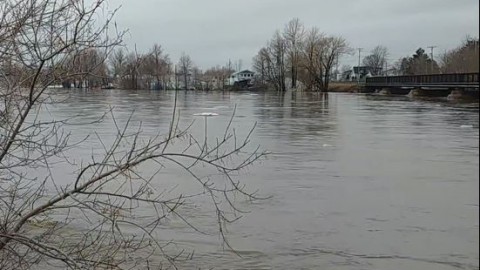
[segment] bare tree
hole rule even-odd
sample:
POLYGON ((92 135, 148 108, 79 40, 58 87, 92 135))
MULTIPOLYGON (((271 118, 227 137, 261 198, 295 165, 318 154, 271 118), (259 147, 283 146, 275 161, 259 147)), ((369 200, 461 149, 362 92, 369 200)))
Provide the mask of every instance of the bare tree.
POLYGON ((162 69, 165 65, 164 61, 163 60, 163 51, 160 45, 158 44, 154 44, 150 52, 150 56, 151 55, 153 59, 154 69, 154 74, 156 81, 156 85, 157 89, 159 88, 160 84, 160 77, 162 73, 162 69))
POLYGON ((125 52, 123 48, 119 48, 115 50, 114 50, 109 59, 109 63, 111 67, 111 74, 113 78, 117 83, 117 85, 120 85, 122 81, 126 71, 126 63, 127 61, 125 52))
POLYGON ((267 71, 268 63, 268 52, 266 48, 262 48, 253 59, 253 68, 255 72, 260 75, 259 76, 260 84, 262 85, 266 84, 268 69, 267 71))
POLYGON ((191 77, 192 85, 194 89, 202 89, 202 82, 203 72, 200 68, 196 67, 193 67, 191 73, 191 77))
POLYGON ((72 70, 79 75, 73 77, 74 86, 77 88, 92 88, 99 87, 105 85, 108 78, 107 67, 105 62, 106 56, 100 51, 96 49, 89 49, 75 55, 70 61, 70 65, 68 69, 72 70))
POLYGON ((349 53, 351 49, 349 47, 345 39, 341 37, 327 36, 319 31, 318 28, 312 28, 307 34, 303 43, 302 58, 302 66, 305 70, 302 77, 307 88, 312 90, 327 91, 328 89, 332 69, 336 61, 342 54, 349 53))
POLYGON ((188 90, 188 83, 190 74, 193 67, 193 62, 190 57, 190 56, 186 55, 188 54, 182 53, 181 58, 180 56, 178 67, 179 65, 180 70, 180 74, 183 78, 184 85, 183 85, 185 90, 188 90))
POLYGON ((113 78, 118 81, 118 84, 125 89, 165 89, 167 85, 168 77, 171 73, 171 62, 168 55, 164 53, 160 45, 154 43, 154 45, 148 54, 140 54, 136 52, 132 52, 128 54, 121 48, 116 50, 111 54, 109 59, 113 78))
POLYGON ((208 69, 203 72, 201 79, 202 82, 204 82, 205 86, 203 90, 211 90, 215 88, 216 86, 217 81, 216 80, 216 68, 214 67, 208 69))
POLYGON ((293 18, 295 19, 290 20, 285 27, 283 35, 285 38, 287 44, 288 56, 288 61, 290 68, 291 84, 291 88, 296 88, 297 86, 298 69, 300 61, 301 43, 304 37, 305 30, 303 25, 298 18, 293 18))
MULTIPOLYGON (((164 265, 159 256, 172 266, 182 255, 170 253, 168 243, 161 242, 156 235, 160 225, 173 215, 177 215, 189 226, 196 229, 180 211, 185 202, 196 196, 204 196, 210 199, 210 204, 216 215, 219 233, 228 246, 225 231, 226 224, 236 219, 239 210, 234 202, 241 196, 255 198, 234 177, 235 172, 247 167, 264 154, 258 150, 247 151, 251 131, 243 141, 236 137, 230 120, 225 132, 213 144, 209 144, 206 135, 203 144, 188 133, 188 126, 182 130, 174 105, 169 131, 153 137, 146 137, 141 133, 142 127, 131 119, 123 124, 117 121, 113 109, 108 118, 100 118, 95 122, 112 121, 115 125, 113 142, 109 143, 97 136, 100 147, 89 159, 76 163, 69 159, 69 151, 78 147, 92 147, 86 140, 72 141, 68 129, 72 119, 41 119, 39 112, 55 105, 55 92, 47 89, 52 83, 88 74, 94 70, 73 70, 70 61, 94 49, 103 51, 106 56, 121 40, 121 35, 112 39, 107 37, 106 32, 110 22, 110 16, 101 24, 99 20, 106 1, 98 0, 88 7, 81 1, 25 0, 0 1, 0 95, 2 107, 0 133, 0 269, 21 269, 54 267, 64 269, 88 269, 159 268, 164 265), (168 194, 155 188, 154 183, 161 180, 159 172, 167 166, 174 166, 189 174, 198 185, 200 192, 192 194, 168 194), (54 171, 58 166, 71 167, 73 172, 60 178, 54 171), (208 177, 199 173, 207 167, 213 169, 220 178, 208 177), (135 213, 143 209, 151 209, 151 215, 140 216, 135 213)), ((134 55, 135 65, 134 72, 138 67, 138 57, 134 55)))
POLYGON ((318 28, 314 27, 315 28, 310 29, 307 34, 303 43, 302 58, 302 67, 305 71, 302 77, 303 82, 307 89, 314 90, 319 90, 323 84, 324 65, 323 67, 324 55, 323 53, 325 45, 323 41, 324 41, 325 35, 320 32, 318 28))
POLYGON ((287 48, 285 39, 282 36, 278 30, 265 48, 261 48, 256 58, 256 62, 255 66, 261 65, 262 71, 266 77, 266 82, 274 87, 278 91, 282 92, 286 91, 286 68, 285 64, 287 48))
POLYGON ((371 52, 370 55, 366 56, 363 60, 363 65, 368 66, 373 68, 372 71, 372 75, 380 75, 381 71, 384 69, 387 59, 388 53, 388 49, 384 46, 378 45, 380 46, 376 46, 371 52))
POLYGON ((220 66, 222 67, 217 68, 217 76, 219 79, 221 83, 222 88, 221 86, 222 91, 225 91, 226 87, 226 80, 236 71, 231 67, 230 63, 225 66, 220 66))
POLYGON ((165 88, 165 80, 166 76, 170 73, 170 64, 169 55, 165 54, 160 44, 154 44, 150 52, 150 56, 152 57, 153 61, 153 66, 154 76, 156 80, 156 88, 160 90, 160 87, 165 88))
POLYGON ((447 51, 440 55, 441 70, 445 73, 454 73, 479 72, 479 62, 480 46, 478 38, 467 37, 462 43, 461 45, 454 49, 447 51))
POLYGON ((323 69, 324 72, 322 76, 323 80, 323 85, 321 85, 321 90, 327 91, 329 86, 330 78, 332 69, 334 65, 336 59, 342 55, 350 52, 351 50, 346 41, 343 37, 330 36, 325 39, 323 48, 324 50, 322 59, 323 69))
POLYGON ((202 77, 204 82, 206 83, 206 88, 209 89, 218 89, 225 90, 226 88, 226 81, 229 77, 234 71, 233 69, 228 67, 228 65, 224 66, 217 65, 217 66, 208 69, 204 72, 202 77))
POLYGON ((141 78, 142 67, 144 67, 142 64, 145 59, 140 55, 135 52, 130 52, 126 57, 125 71, 122 82, 122 88, 127 89, 137 90, 143 88, 138 79, 141 78))
MULTIPOLYGON (((290 75, 292 88, 297 88, 297 81, 301 81, 307 89, 315 91, 327 91, 334 66, 338 66, 338 60, 343 54, 347 54, 352 51, 347 42, 343 37, 337 36, 327 36, 321 32, 315 27, 306 31, 303 25, 298 18, 294 18, 286 25, 282 35, 277 31, 266 47, 262 48, 253 59, 253 66, 256 72, 260 74, 261 81, 274 86, 278 91, 286 91, 285 80, 288 75, 290 75), (290 69, 290 74, 286 74, 286 69, 290 69)), ((335 69, 335 74, 339 71, 335 69)))

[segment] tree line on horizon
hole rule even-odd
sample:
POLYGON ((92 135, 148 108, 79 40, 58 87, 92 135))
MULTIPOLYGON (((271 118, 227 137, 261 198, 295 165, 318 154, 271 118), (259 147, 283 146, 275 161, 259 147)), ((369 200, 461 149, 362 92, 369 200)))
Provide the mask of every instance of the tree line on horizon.
MULTIPOLYGON (((209 68, 204 71, 197 67, 189 55, 183 52, 176 64, 173 63, 169 56, 159 44, 154 44, 148 52, 144 53, 139 53, 122 47, 114 50, 107 54, 102 55, 96 50, 89 51, 82 60, 77 63, 78 68, 82 68, 91 70, 95 66, 93 73, 86 76, 70 79, 72 80, 61 82, 66 87, 81 87, 85 84, 93 87, 104 86, 108 84, 114 84, 116 88, 137 90, 142 89, 158 90, 189 89, 225 89, 225 81, 235 70, 231 62, 222 66, 218 65, 214 67, 209 68)), ((238 69, 240 64, 236 64, 238 69)))
POLYGON ((235 66, 229 61, 224 65, 219 65, 209 68, 204 71, 196 66, 194 62, 190 56, 183 52, 176 64, 173 63, 168 55, 159 44, 154 44, 149 52, 142 54, 135 52, 127 53, 125 49, 121 48, 114 51, 110 56, 108 60, 109 66, 105 69, 110 70, 110 77, 115 81, 119 88, 128 89, 153 89, 157 90, 174 89, 199 89, 208 90, 219 89, 224 90, 226 86, 225 81, 230 75, 241 67, 241 63, 237 62, 235 66))
POLYGON ((401 58, 394 64, 393 69, 396 75, 415 75, 430 74, 453 73, 472 73, 479 72, 479 52, 480 50, 478 38, 467 37, 461 44, 455 48, 450 50, 447 50, 439 55, 438 60, 432 59, 432 55, 428 55, 423 48, 418 48, 412 56, 405 57, 401 58))
MULTIPOLYGON (((253 67, 257 74, 258 80, 261 84, 281 92, 289 88, 301 88, 308 91, 328 91, 330 80, 337 79, 337 75, 353 70, 351 66, 345 65, 339 70, 338 65, 339 59, 344 55, 352 55, 354 50, 343 37, 325 34, 316 27, 307 29, 297 17, 287 23, 282 31, 277 30, 265 46, 261 48, 253 59, 253 67)), ((387 47, 379 45, 374 48, 362 59, 361 63, 364 67, 369 67, 373 76, 390 75, 414 75, 448 73, 466 73, 479 71, 479 38, 468 37, 456 48, 446 51, 438 57, 439 61, 437 61, 427 54, 423 48, 418 48, 413 55, 401 58, 388 68, 387 63, 387 58, 389 54, 387 47)))
MULTIPOLYGON (((121 89, 153 89, 157 90, 178 89, 225 90, 227 87, 226 82, 232 73, 241 69, 241 60, 233 64, 229 61, 223 65, 219 65, 203 70, 197 67, 189 55, 183 52, 176 64, 159 44, 155 43, 146 53, 140 53, 122 46, 107 51, 100 48, 91 48, 68 60, 68 68, 64 68, 79 74, 57 83, 66 88, 94 88, 112 85, 121 89)), ((343 55, 351 55, 355 52, 344 37, 322 33, 318 27, 306 28, 297 17, 287 23, 282 31, 277 30, 274 34, 253 58, 252 68, 256 73, 255 84, 261 87, 274 89, 281 92, 289 88, 300 88, 310 91, 327 91, 331 80, 337 80, 339 75, 352 70, 352 66, 344 65, 339 69, 338 63, 343 55)), ((390 75, 412 75, 446 73, 479 72, 479 43, 478 38, 467 37, 458 47, 444 52, 434 59, 422 48, 417 49, 414 54, 402 58, 387 67, 388 48, 381 45, 376 46, 362 60, 361 65, 371 67, 371 76, 390 75)), ((1 71, 13 78, 28 77, 28 68, 19 63, 15 63, 7 59, 0 64, 1 71)), ((24 81, 25 86, 30 82, 24 81)))
MULTIPOLYGON (((437 57, 438 61, 432 58, 423 48, 419 48, 410 56, 403 57, 394 62, 390 69, 386 68, 382 70, 382 68, 387 66, 388 49, 384 46, 376 46, 371 52, 371 54, 363 58, 362 65, 374 67, 374 73, 371 75, 381 75, 387 71, 391 71, 392 75, 417 75, 428 74, 451 73, 470 73, 479 72, 479 50, 480 52, 479 39, 467 36, 461 44, 455 48, 442 53, 437 57)), ((346 70, 351 69, 351 66, 343 66, 342 70, 346 70)))
MULTIPOLYGON (((65 60, 61 67, 53 63, 45 63, 50 72, 43 72, 45 76, 55 80, 55 84, 60 84, 65 88, 98 88, 113 85, 117 88, 137 90, 142 89, 158 90, 173 89, 199 89, 208 90, 219 89, 223 90, 227 87, 225 82, 231 74, 241 68, 241 61, 233 63, 229 61, 224 65, 219 65, 209 68, 204 71, 197 67, 189 55, 183 52, 177 63, 173 63, 169 56, 159 44, 154 44, 147 53, 139 53, 135 50, 130 52, 126 47, 107 48, 89 48, 65 60), (54 76, 50 71, 59 75, 68 72, 77 75, 67 76, 54 76)), ((24 86, 30 85, 31 80, 22 78, 33 78, 32 68, 25 63, 6 58, 0 62, 0 72, 10 79, 19 81, 24 86)))

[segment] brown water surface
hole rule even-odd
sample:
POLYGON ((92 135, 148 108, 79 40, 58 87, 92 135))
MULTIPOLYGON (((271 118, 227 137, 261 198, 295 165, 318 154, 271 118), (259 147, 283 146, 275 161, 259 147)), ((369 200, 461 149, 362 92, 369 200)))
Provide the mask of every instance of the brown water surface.
MULTIPOLYGON (((210 211, 199 209, 186 213, 193 223, 213 234, 201 235, 179 221, 174 221, 159 230, 163 238, 176 240, 180 246, 195 250, 195 259, 182 266, 186 268, 217 269, 463 269, 479 269, 479 104, 448 103, 444 101, 414 100, 406 98, 347 94, 289 94, 282 96, 272 93, 196 93, 191 91, 178 94, 178 106, 184 123, 189 123, 196 118, 192 114, 203 112, 217 112, 219 116, 208 120, 209 133, 213 136, 222 132, 236 105, 237 109, 234 124, 241 135, 257 121, 257 127, 252 138, 252 145, 258 145, 271 152, 269 158, 245 171, 240 177, 250 190, 259 190, 259 194, 273 198, 251 204, 245 203, 240 206, 251 211, 229 227, 228 233, 231 243, 241 256, 223 250, 215 229, 215 219, 210 211)), ((124 123, 134 110, 132 122, 141 121, 145 135, 168 129, 172 108, 173 92, 129 91, 110 90, 59 92, 70 99, 49 109, 48 114, 57 119, 78 115, 76 122, 93 120, 113 106, 118 123, 124 123)), ((95 131, 107 141, 114 137, 111 120, 87 128, 71 126, 74 138, 80 138, 95 131)), ((191 181, 186 174, 168 168, 160 180, 172 183, 191 181)), ((87 158, 99 145, 92 141, 72 154, 77 159, 87 158)), ((201 137, 203 133, 203 121, 196 121, 191 131, 201 137)), ((66 170, 60 173, 67 175, 72 172, 66 170)))

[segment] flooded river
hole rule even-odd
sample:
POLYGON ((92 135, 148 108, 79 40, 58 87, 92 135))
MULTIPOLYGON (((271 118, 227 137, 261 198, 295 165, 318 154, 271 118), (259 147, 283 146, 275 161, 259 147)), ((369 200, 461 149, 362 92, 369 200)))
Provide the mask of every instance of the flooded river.
MULTIPOLYGON (((236 105, 236 114, 233 124, 241 133, 257 123, 251 142, 270 152, 268 157, 241 174, 239 178, 248 188, 269 199, 241 205, 248 213, 229 227, 228 236, 238 255, 223 249, 218 234, 202 235, 185 226, 174 223, 164 228, 164 239, 177 241, 180 248, 195 249, 194 259, 178 266, 188 269, 422 269, 479 269, 479 104, 459 104, 442 101, 414 100, 406 98, 347 94, 290 94, 280 96, 274 93, 196 93, 191 91, 178 93, 178 106, 182 121, 188 123, 195 119, 194 113, 214 112, 220 115, 208 119, 209 132, 218 133, 225 127, 236 105)), ((52 107, 49 112, 55 119, 79 115, 78 122, 94 119, 113 106, 118 122, 124 122, 134 110, 132 121, 142 121, 143 131, 148 135, 158 129, 168 129, 174 96, 173 92, 129 91, 108 90, 104 91, 72 91, 67 101, 52 107)), ((106 139, 113 136, 112 124, 94 124, 89 128, 72 126, 73 136, 79 138, 95 131, 106 139)), ((192 222, 215 231, 216 220, 212 213, 200 210, 189 214, 192 222)), ((167 176, 170 181, 182 181, 189 176, 171 170, 157 180, 167 176)), ((77 149, 75 155, 88 157, 92 145, 77 149)), ((192 128, 192 133, 203 134, 203 122, 197 121, 192 128)))

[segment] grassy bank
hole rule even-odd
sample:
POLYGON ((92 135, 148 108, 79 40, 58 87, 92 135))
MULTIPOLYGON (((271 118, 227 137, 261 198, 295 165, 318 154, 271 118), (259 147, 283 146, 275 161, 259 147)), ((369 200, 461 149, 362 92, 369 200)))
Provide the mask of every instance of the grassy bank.
POLYGON ((350 93, 357 92, 358 87, 356 82, 330 82, 328 92, 346 92, 350 93))

